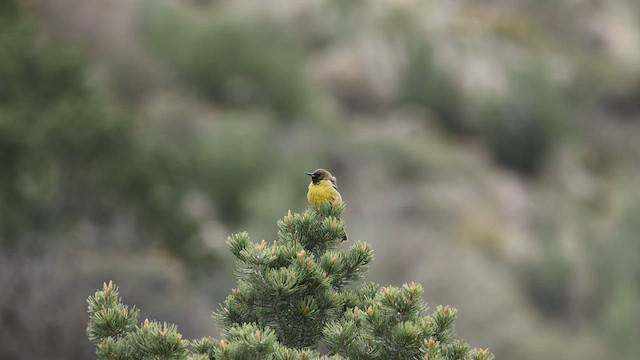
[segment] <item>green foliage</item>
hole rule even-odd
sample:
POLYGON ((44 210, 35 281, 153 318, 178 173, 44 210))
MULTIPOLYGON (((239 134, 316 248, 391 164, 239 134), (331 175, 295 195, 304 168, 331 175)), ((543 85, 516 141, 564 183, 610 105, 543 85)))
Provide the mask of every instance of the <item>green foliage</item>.
POLYGON ((345 286, 363 277, 373 256, 371 248, 366 243, 356 243, 346 250, 337 249, 344 231, 344 224, 341 218, 344 207, 328 204, 317 210, 308 209, 300 214, 288 213, 279 223, 278 240, 269 245, 264 240, 253 244, 246 232, 235 234, 227 239, 227 247, 236 258, 238 283, 214 317, 224 326, 225 339, 217 342, 208 337, 190 342, 182 339, 175 326, 145 321, 141 327, 134 328, 138 313, 136 309, 130 310, 120 302, 117 289, 111 282, 89 299, 90 322, 87 331, 89 337, 97 346, 98 357, 102 359, 162 358, 171 359, 430 359, 453 360, 457 359, 490 360, 494 357, 488 350, 470 350, 469 346, 455 339, 454 324, 458 311, 448 306, 438 306, 430 316, 422 299, 424 289, 418 284, 406 284, 399 288, 365 284, 349 291, 345 286), (316 350, 322 342, 332 357, 321 356, 316 350))
POLYGON ((398 100, 400 104, 416 105, 424 107, 432 113, 436 122, 445 130, 452 133, 462 133, 467 132, 471 129, 465 117, 465 100, 462 90, 455 80, 445 67, 438 63, 433 48, 418 24, 418 20, 411 14, 403 12, 398 12, 389 16, 384 25, 393 41, 399 43, 405 51, 406 57, 406 63, 401 73, 400 91, 398 100))
POLYGON ((158 358, 165 359, 183 359, 189 352, 189 342, 182 339, 182 335, 177 332, 177 326, 172 324, 152 322, 146 320, 132 338, 133 346, 142 357, 140 358, 147 358, 154 359, 158 358), (150 356, 147 354, 154 354, 154 356, 150 356))
POLYGON ((216 342, 211 338, 204 338, 190 342, 182 338, 175 325, 146 320, 140 327, 135 326, 138 316, 138 310, 122 304, 118 288, 110 282, 88 299, 90 319, 87 334, 96 346, 96 354, 99 359, 117 359, 121 360, 136 359, 263 359, 341 359, 336 356, 327 358, 311 351, 287 348, 278 342, 275 332, 269 328, 262 328, 254 324, 245 324, 227 328, 227 339, 216 342))
POLYGON ((608 353, 607 358, 632 359, 640 349, 640 344, 634 340, 640 332, 640 314, 635 310, 640 300, 640 289, 637 280, 640 275, 640 244, 637 240, 637 235, 640 231, 640 197, 633 191, 639 187, 638 176, 625 174, 621 179, 617 179, 607 194, 608 210, 604 216, 601 207, 586 208, 578 205, 585 200, 567 192, 546 204, 538 222, 552 225, 543 227, 538 232, 542 247, 539 256, 533 256, 518 265, 514 272, 535 310, 550 320, 578 324, 586 319, 593 319, 589 327, 606 346, 601 348, 608 353), (567 247, 569 231, 577 232, 571 247, 567 247), (607 218, 607 225, 603 227, 594 220, 607 218), (579 227, 574 223, 567 223, 566 218, 578 219, 579 227), (582 279, 588 279, 589 288, 583 287, 582 279), (580 253, 582 257, 576 257, 574 253, 580 253))
POLYGON ((620 116, 631 118, 640 113, 640 73, 636 68, 623 66, 611 68, 605 65, 601 62, 589 59, 593 61, 585 61, 583 65, 577 68, 577 73, 574 78, 572 85, 573 96, 580 102, 578 105, 590 109, 595 106, 601 110, 620 116))
POLYGON ((140 236, 136 241, 143 242, 149 239, 162 239, 177 255, 194 259, 193 249, 185 245, 195 238, 196 228, 194 222, 175 205, 186 190, 180 177, 181 165, 166 148, 146 146, 133 134, 132 120, 111 111, 86 82, 84 61, 75 53, 53 44, 45 37, 37 33, 26 17, 0 19, 0 53, 12 55, 0 57, 0 169, 0 245, 9 248, 35 246, 40 239, 64 235, 78 223, 88 223, 105 228, 123 216, 131 217, 148 237, 140 236))
POLYGON ((640 244, 637 240, 640 232, 640 197, 636 194, 631 195, 631 189, 636 189, 640 183, 636 177, 627 184, 621 184, 620 195, 624 197, 624 204, 619 211, 618 216, 611 228, 612 234, 605 234, 607 241, 602 243, 601 238, 593 238, 589 239, 593 248, 588 260, 594 264, 593 268, 598 272, 596 286, 600 289, 595 293, 599 295, 597 311, 600 322, 599 325, 604 327, 604 333, 614 353, 620 358, 632 358, 640 349, 640 345, 635 339, 635 335, 640 334, 640 315, 637 310, 637 305, 640 301, 640 287, 637 280, 640 276, 640 260, 637 255, 640 251, 640 244))
MULTIPOLYGON (((422 301, 423 290, 419 284, 404 284, 401 288, 390 287, 382 288, 374 284, 367 284, 353 293, 343 316, 327 324, 324 331, 326 346, 333 352, 354 359, 415 359, 420 357, 450 359, 467 359, 470 355, 468 346, 455 340, 453 325, 458 312, 454 308, 438 306, 432 315, 426 315, 426 308, 422 301)), ((487 359, 493 358, 488 352, 474 350, 474 354, 485 354, 478 358, 487 359)))
POLYGON ((171 67, 179 76, 196 89, 205 99, 233 106, 245 106, 250 105, 270 108, 284 119, 298 116, 306 110, 309 93, 309 88, 304 72, 302 58, 293 48, 285 29, 275 23, 253 18, 245 20, 230 15, 220 8, 220 14, 213 19, 202 20, 189 13, 174 6, 163 6, 147 4, 153 15, 144 25, 145 39, 151 50, 171 67))
POLYGON ((90 320, 87 330, 88 337, 97 345, 96 354, 99 359, 185 359, 189 351, 189 342, 182 339, 175 325, 170 324, 145 321, 141 327, 136 326, 139 312, 134 306, 130 311, 128 306, 122 304, 118 288, 111 282, 104 284, 103 289, 88 299, 90 320))
POLYGON ((481 133, 491 150, 495 159, 501 164, 524 175, 534 175, 539 172, 558 141, 569 129, 572 124, 572 114, 566 106, 564 95, 559 87, 553 84, 544 68, 533 67, 516 74, 512 88, 506 98, 488 105, 484 110, 480 110, 480 115, 483 119, 481 133))
POLYGON ((0 214, 0 241, 5 245, 15 245, 21 232, 28 229, 32 231, 64 223, 71 216, 85 210, 81 200, 89 196, 86 191, 97 182, 94 172, 107 164, 99 164, 106 148, 124 134, 122 124, 107 116, 97 100, 88 90, 83 81, 81 64, 77 57, 62 50, 54 51, 47 45, 40 42, 26 21, 2 22, 3 28, 0 34, 0 52, 13 55, 0 59, 0 167, 0 214), (77 196, 61 199, 66 188, 74 188, 77 196))
POLYGON ((10 21, 19 17, 18 14, 20 13, 19 2, 18 0, 6 0, 0 3, 0 21, 4 21, 8 20, 10 21))
POLYGON ((549 229, 546 234, 541 234, 541 244, 544 256, 540 260, 536 261, 527 262, 520 264, 517 272, 521 277, 525 292, 533 303, 541 312, 549 318, 556 318, 570 314, 571 300, 572 264, 568 257, 561 249, 561 245, 554 236, 553 232, 558 230, 553 229, 549 229))
POLYGON ((247 115, 231 115, 219 121, 207 132, 199 136, 194 152, 196 172, 199 186, 213 196, 217 203, 221 218, 226 222, 235 224, 245 217, 246 211, 243 202, 245 193, 249 193, 255 186, 260 185, 265 181, 264 176, 270 173, 270 166, 275 165, 274 149, 268 140, 268 130, 264 118, 247 115))
POLYGON ((440 66, 436 64, 432 51, 429 45, 422 42, 408 44, 408 61, 402 77, 402 91, 399 103, 424 106, 433 114, 436 121, 443 129, 453 133, 464 133, 470 130, 464 115, 464 100, 462 91, 451 76, 440 66))
POLYGON ((118 289, 110 280, 109 284, 104 283, 102 291, 97 291, 94 296, 87 299, 89 311, 91 318, 87 332, 89 339, 93 341, 101 341, 108 337, 116 338, 121 337, 133 330, 138 320, 139 310, 134 307, 129 310, 128 306, 122 304, 118 289))
POLYGON ((622 358, 630 358, 636 354, 639 347, 637 343, 630 334, 640 334, 640 316, 637 311, 637 305, 640 301, 640 288, 635 280, 627 278, 616 281, 613 292, 606 301, 602 316, 602 324, 607 329, 606 334, 607 342, 612 345, 616 354, 622 358))
POLYGON ((347 283, 363 276, 372 257, 371 249, 368 245, 360 243, 354 245, 346 252, 340 255, 336 252, 327 252, 327 248, 335 248, 344 233, 344 225, 338 217, 343 208, 327 206, 317 212, 310 209, 301 214, 289 214, 279 222, 279 239, 270 245, 263 241, 258 244, 251 243, 247 233, 241 233, 229 238, 227 245, 237 259, 239 280, 237 289, 233 290, 216 316, 226 327, 254 322, 261 326, 275 329, 279 339, 284 345, 299 348, 316 346, 326 321, 335 317, 341 305, 339 295, 336 291, 347 283))

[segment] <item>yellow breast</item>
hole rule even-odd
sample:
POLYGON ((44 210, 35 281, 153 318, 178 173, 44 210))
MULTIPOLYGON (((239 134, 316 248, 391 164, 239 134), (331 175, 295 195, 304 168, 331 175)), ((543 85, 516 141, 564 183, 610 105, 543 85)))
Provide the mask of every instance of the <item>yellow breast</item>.
POLYGON ((342 203, 341 195, 333 186, 329 180, 322 180, 317 184, 313 184, 312 181, 309 185, 307 196, 309 203, 313 208, 317 209, 320 205, 328 202, 336 204, 342 203))

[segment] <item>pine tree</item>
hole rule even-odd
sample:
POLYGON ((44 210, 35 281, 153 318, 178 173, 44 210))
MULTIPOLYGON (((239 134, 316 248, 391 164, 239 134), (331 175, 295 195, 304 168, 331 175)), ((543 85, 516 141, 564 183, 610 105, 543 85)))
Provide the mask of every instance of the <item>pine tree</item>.
POLYGON ((97 345, 96 355, 101 359, 339 359, 374 359, 489 360, 495 357, 487 350, 473 349, 455 338, 454 323, 458 311, 448 306, 439 306, 429 315, 422 299, 423 289, 419 284, 406 284, 399 288, 367 283, 357 286, 349 286, 355 281, 363 278, 373 255, 371 247, 365 243, 356 243, 345 250, 337 249, 345 229, 341 217, 344 207, 328 205, 316 211, 309 209, 300 214, 288 213, 279 223, 278 239, 270 244, 264 241, 252 244, 246 232, 233 235, 227 241, 227 246, 236 258, 238 283, 213 317, 224 326, 224 339, 217 341, 211 338, 189 341, 182 338, 175 325, 146 320, 138 326, 138 309, 124 305, 114 284, 110 282, 88 299, 90 320, 87 332, 89 339, 97 345), (317 350, 321 344, 330 355, 323 355, 317 350))

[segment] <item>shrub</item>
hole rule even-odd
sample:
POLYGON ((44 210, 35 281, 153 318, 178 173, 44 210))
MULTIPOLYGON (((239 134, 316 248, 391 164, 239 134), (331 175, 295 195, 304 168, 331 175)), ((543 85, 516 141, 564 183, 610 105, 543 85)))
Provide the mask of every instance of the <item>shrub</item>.
POLYGON ((308 104, 309 88, 304 72, 302 58, 289 41, 286 35, 287 29, 264 19, 251 19, 243 20, 239 17, 229 16, 223 9, 220 14, 205 22, 175 7, 167 8, 156 6, 152 9, 152 16, 144 20, 144 31, 146 43, 152 52, 168 65, 185 83, 206 99, 229 106, 254 106, 270 108, 284 119, 289 120, 304 113, 308 104))
POLYGON ((422 299, 423 291, 419 284, 406 284, 400 288, 366 284, 349 290, 348 285, 363 277, 373 256, 371 246, 359 242, 344 250, 337 248, 344 231, 344 223, 341 219, 343 207, 328 205, 316 211, 309 208, 301 214, 288 213, 278 224, 278 240, 271 244, 251 242, 246 231, 228 238, 227 245, 237 260, 238 283, 215 316, 225 328, 225 339, 218 341, 208 338, 192 341, 184 340, 174 325, 146 320, 138 326, 138 309, 122 304, 116 285, 110 282, 88 299, 90 319, 87 334, 97 347, 96 353, 100 359, 131 359, 152 358, 185 359, 312 359, 328 358, 315 351, 323 343, 333 359, 494 359, 488 350, 473 349, 456 339, 453 325, 458 312, 448 306, 439 306, 429 316, 422 299))
POLYGON ((479 110, 479 114, 482 118, 482 136, 488 144, 497 162, 524 175, 535 175, 541 170, 557 142, 567 131, 572 122, 572 115, 566 107, 563 93, 558 87, 552 83, 543 69, 533 67, 517 74, 514 78, 508 95, 503 99, 485 104, 483 109, 479 110))

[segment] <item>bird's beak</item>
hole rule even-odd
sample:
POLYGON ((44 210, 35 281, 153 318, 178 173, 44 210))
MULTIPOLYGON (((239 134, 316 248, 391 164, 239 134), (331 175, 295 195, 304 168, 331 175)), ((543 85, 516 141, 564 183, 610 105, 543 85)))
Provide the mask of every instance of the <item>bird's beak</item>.
POLYGON ((313 173, 306 173, 306 175, 311 176, 313 176, 313 173))

